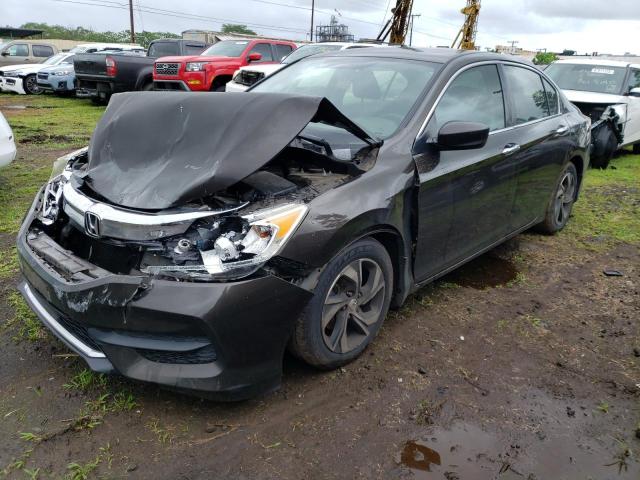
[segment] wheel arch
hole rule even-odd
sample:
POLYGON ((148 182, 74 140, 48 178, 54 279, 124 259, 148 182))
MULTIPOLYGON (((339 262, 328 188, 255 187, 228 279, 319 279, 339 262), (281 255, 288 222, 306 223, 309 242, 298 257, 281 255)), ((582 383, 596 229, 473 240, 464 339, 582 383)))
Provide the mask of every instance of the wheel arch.
POLYGON ((570 156, 569 162, 575 166, 577 172, 578 178, 578 187, 575 194, 575 200, 577 200, 579 196, 581 189, 584 177, 584 173, 586 169, 586 161, 579 155, 575 154, 572 156, 570 156))

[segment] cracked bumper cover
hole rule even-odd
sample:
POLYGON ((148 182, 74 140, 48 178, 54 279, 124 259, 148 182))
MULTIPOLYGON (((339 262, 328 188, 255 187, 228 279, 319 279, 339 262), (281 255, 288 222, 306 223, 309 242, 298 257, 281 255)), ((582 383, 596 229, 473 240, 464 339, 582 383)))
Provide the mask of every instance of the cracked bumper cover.
POLYGON ((44 324, 68 346, 82 357, 93 370, 101 372, 116 372, 133 379, 160 384, 175 389, 197 392, 221 400, 239 400, 279 387, 282 371, 282 358, 294 321, 311 297, 311 293, 277 277, 268 275, 230 283, 196 283, 161 280, 143 276, 126 276, 106 273, 88 281, 70 283, 43 261, 28 245, 26 236, 34 215, 35 201, 18 235, 17 248, 23 278, 19 288, 26 300, 44 324), (209 353, 195 362, 174 359, 205 351, 209 353))

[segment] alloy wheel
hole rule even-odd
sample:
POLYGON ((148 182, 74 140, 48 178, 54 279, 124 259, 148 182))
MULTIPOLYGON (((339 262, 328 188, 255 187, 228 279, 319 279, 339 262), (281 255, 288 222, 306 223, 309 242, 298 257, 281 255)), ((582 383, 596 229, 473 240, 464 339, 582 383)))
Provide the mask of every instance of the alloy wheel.
POLYGON ((354 261, 347 265, 335 279, 328 293, 324 303, 321 326, 324 342, 328 349, 335 353, 344 354, 352 351, 360 346, 369 336, 372 328, 380 319, 384 305, 386 284, 384 274, 379 264, 370 258, 362 258, 354 261))
POLYGON ((577 181, 573 171, 569 170, 565 172, 565 173, 558 187, 556 194, 555 205, 554 204, 555 219, 558 225, 564 225, 569 217, 575 197, 577 181))
POLYGON ((29 94, 38 94, 42 93, 40 87, 38 87, 37 82, 35 75, 28 75, 24 80, 24 90, 29 94))

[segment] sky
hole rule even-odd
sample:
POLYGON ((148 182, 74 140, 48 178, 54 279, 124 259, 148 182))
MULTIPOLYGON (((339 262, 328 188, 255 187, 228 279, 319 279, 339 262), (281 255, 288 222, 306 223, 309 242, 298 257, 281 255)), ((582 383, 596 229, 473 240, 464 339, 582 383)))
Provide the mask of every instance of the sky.
MULTIPOLYGON (((517 46, 528 50, 547 49, 551 51, 574 50, 581 54, 595 52, 615 54, 633 53, 640 54, 640 0, 482 0, 476 44, 484 48, 517 41, 517 46)), ((311 0, 134 0, 136 30, 180 32, 189 29, 219 30, 223 22, 247 24, 259 34, 303 40, 308 36, 311 13, 311 0)), ((16 27, 27 22, 43 22, 73 27, 81 26, 99 30, 123 30, 129 27, 128 0, 0 0, 0 24, 16 27)), ((315 0, 315 24, 326 24, 333 13, 358 38, 375 38, 396 0, 315 0)), ((415 46, 435 46, 450 45, 465 19, 459 10, 465 5, 466 0, 414 0, 413 13, 422 15, 415 18, 413 40, 415 46)))

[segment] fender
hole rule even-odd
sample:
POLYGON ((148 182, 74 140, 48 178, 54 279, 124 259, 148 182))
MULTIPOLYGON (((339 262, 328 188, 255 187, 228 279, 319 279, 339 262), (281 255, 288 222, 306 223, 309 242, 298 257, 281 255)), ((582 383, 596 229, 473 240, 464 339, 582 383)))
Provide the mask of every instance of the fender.
POLYGON ((146 66, 142 68, 138 74, 135 85, 135 90, 141 90, 144 85, 148 83, 153 83, 153 65, 149 65, 151 66, 146 66))

